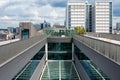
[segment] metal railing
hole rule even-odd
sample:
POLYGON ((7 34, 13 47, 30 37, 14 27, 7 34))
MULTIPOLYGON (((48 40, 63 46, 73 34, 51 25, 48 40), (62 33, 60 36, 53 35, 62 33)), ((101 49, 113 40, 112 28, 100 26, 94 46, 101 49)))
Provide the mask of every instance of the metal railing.
POLYGON ((97 37, 105 38, 109 39, 116 40, 120 41, 120 34, 115 34, 103 33, 93 33, 89 32, 88 34, 87 32, 87 35, 97 37))
POLYGON ((80 36, 76 35, 72 37, 76 40, 77 40, 91 48, 103 55, 115 62, 120 65, 120 45, 118 44, 116 44, 109 42, 97 39, 90 37, 84 36, 80 36))
POLYGON ((45 67, 46 61, 46 54, 44 54, 44 55, 40 61, 40 62, 36 68, 33 74, 30 79, 31 80, 39 80, 43 73, 43 68, 45 67))

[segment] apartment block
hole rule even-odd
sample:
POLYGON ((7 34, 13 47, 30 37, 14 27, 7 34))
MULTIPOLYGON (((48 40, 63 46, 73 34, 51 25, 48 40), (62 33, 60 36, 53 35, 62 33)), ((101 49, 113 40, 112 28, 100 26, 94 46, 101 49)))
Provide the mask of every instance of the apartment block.
POLYGON ((74 27, 81 26, 85 27, 86 31, 89 32, 105 33, 112 33, 112 2, 108 1, 109 0, 103 1, 96 1, 93 3, 92 3, 85 1, 81 0, 77 0, 73 1, 74 0, 68 0, 66 10, 66 27, 70 29, 73 29, 74 27))
POLYGON ((86 3, 83 1, 73 2, 75 1, 69 0, 67 4, 67 8, 66 11, 67 9, 66 13, 66 17, 67 15, 66 20, 67 20, 66 23, 67 28, 72 29, 74 29, 74 27, 81 26, 85 27, 85 19, 86 13, 85 15, 86 11, 86 3))
POLYGON ((100 1, 98 2, 99 1, 95 2, 94 8, 95 14, 94 13, 95 19, 94 17, 95 21, 94 30, 93 29, 94 32, 103 33, 112 33, 112 2, 104 1, 100 1))

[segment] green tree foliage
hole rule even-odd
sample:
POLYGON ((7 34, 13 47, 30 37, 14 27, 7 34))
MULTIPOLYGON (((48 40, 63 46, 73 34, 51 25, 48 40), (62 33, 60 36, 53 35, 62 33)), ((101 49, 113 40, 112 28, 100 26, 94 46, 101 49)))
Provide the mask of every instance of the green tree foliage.
POLYGON ((75 30, 78 35, 84 35, 86 32, 85 28, 82 26, 78 27, 80 26, 76 27, 75 26, 75 30))

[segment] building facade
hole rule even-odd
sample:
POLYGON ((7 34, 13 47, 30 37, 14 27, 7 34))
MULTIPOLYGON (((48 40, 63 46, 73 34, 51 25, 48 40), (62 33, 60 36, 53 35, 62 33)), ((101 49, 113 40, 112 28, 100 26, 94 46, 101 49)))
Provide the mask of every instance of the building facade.
POLYGON ((92 22, 93 24, 92 15, 93 17, 92 10, 92 4, 86 3, 86 31, 88 32, 92 32, 92 22))
POLYGON ((28 22, 22 22, 19 24, 20 30, 20 35, 19 33, 20 39, 27 39, 36 35, 36 30, 33 24, 34 23, 28 22))
POLYGON ((85 19, 86 13, 85 15, 86 11, 86 5, 84 1, 75 2, 70 0, 68 0, 67 4, 66 15, 66 25, 68 29, 74 29, 74 27, 81 26, 85 27, 85 19))
POLYGON ((74 1, 68 0, 66 10, 66 27, 69 29, 73 29, 75 27, 79 26, 83 26, 86 30, 87 32, 91 32, 106 33, 112 33, 112 2, 108 1, 97 1, 93 3, 86 2, 82 0, 78 1, 74 1))
POLYGON ((46 21, 44 21, 44 22, 40 24, 41 29, 48 28, 52 27, 51 26, 50 23, 49 23, 46 21))
POLYGON ((112 2, 104 1, 100 1, 98 2, 99 1, 95 2, 94 8, 95 14, 94 13, 95 19, 94 17, 95 21, 94 30, 93 29, 94 32, 103 33, 112 33, 112 2))
POLYGON ((116 29, 119 30, 120 30, 120 23, 116 23, 116 29))

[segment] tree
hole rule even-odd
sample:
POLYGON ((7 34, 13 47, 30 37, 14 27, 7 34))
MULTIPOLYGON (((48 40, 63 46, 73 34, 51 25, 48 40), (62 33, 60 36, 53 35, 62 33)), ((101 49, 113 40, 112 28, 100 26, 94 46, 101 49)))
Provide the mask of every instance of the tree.
POLYGON ((84 35, 86 32, 85 28, 82 26, 78 27, 80 26, 74 28, 77 34, 80 35, 84 35))

